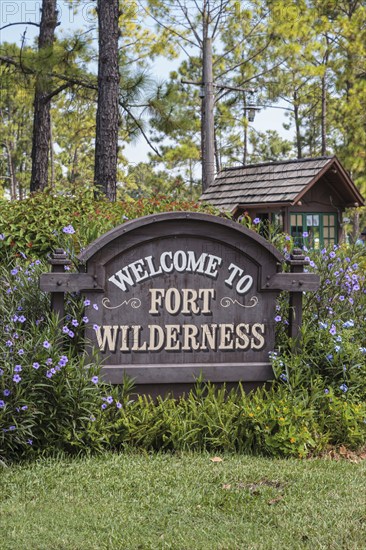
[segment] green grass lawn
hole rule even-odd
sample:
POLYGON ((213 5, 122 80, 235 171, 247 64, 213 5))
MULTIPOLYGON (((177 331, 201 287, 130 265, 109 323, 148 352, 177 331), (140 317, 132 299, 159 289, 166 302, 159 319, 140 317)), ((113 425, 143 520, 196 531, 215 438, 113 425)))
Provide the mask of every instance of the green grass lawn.
POLYGON ((366 546, 366 461, 355 463, 345 461, 317 460, 302 461, 261 459, 235 455, 223 455, 223 462, 212 462, 207 454, 161 455, 128 454, 108 454, 97 458, 41 461, 31 464, 0 469, 0 550, 113 549, 246 549, 351 549, 364 550, 366 546))

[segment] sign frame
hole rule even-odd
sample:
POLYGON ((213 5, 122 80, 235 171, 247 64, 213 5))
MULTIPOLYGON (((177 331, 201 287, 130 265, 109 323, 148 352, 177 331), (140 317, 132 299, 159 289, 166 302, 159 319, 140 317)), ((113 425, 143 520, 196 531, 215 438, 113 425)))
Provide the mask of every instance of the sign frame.
MULTIPOLYGON (((202 253, 210 266, 195 278, 218 279, 219 268, 231 269, 225 280, 226 287, 235 286, 243 270, 225 258, 239 257, 252 270, 254 290, 262 297, 261 310, 263 316, 272 315, 273 326, 275 314, 275 299, 282 290, 289 291, 289 335, 297 341, 302 319, 302 292, 315 291, 319 286, 319 277, 315 274, 302 272, 307 263, 301 251, 296 249, 288 260, 272 245, 258 234, 231 220, 207 214, 187 212, 170 212, 148 216, 127 222, 111 230, 94 241, 78 257, 80 264, 79 273, 64 273, 64 266, 69 262, 63 250, 57 249, 51 260, 52 272, 41 275, 40 282, 41 289, 52 293, 52 306, 62 320, 64 313, 64 293, 79 290, 88 298, 94 298, 100 304, 112 282, 117 283, 124 290, 139 290, 140 282, 149 279, 145 260, 152 257, 156 250, 172 250, 165 253, 171 261, 177 249, 184 257, 184 250, 192 249, 191 255, 198 266, 198 256, 202 253), (115 273, 125 274, 121 286, 115 273), (221 254, 216 255, 209 250, 222 250, 221 254), (286 263, 290 265, 290 272, 283 270, 286 263), (116 265, 120 265, 125 271, 116 271, 116 265), (134 267, 132 271, 127 271, 129 265, 134 267), (131 283, 129 289, 126 280, 131 283)), ((257 360, 245 360, 245 352, 232 355, 235 359, 225 360, 225 354, 217 354, 218 360, 213 359, 215 354, 209 354, 209 361, 194 354, 183 358, 173 353, 176 360, 171 361, 154 359, 154 363, 145 364, 143 359, 113 362, 106 360, 102 370, 103 379, 111 383, 121 383, 124 375, 133 378, 137 386, 144 387, 191 384, 199 377, 217 383, 247 382, 262 383, 274 377, 268 357, 257 360)), ((160 272, 150 258, 150 274, 158 273, 153 283, 169 274, 160 272)), ((192 273, 178 273, 173 280, 177 283, 179 278, 189 279, 191 288, 194 278, 192 273)), ((274 326, 269 329, 274 350, 274 326)), ((233 294, 227 300, 238 303, 233 294)), ((100 314, 94 312, 93 324, 100 314)), ((210 288, 215 288, 215 281, 210 281, 210 288)), ((179 293, 183 286, 176 284, 179 293)), ((161 296, 156 304, 162 305, 161 296)), ((128 293, 129 301, 135 297, 128 293)), ((174 268, 170 262, 169 270, 174 268)), ((244 290, 241 284, 239 291, 244 290)))

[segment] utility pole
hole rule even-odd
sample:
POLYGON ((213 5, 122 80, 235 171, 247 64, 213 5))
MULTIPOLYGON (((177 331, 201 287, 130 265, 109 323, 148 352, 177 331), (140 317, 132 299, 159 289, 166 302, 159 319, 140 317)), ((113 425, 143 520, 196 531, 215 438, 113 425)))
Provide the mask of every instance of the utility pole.
POLYGON ((212 39, 206 36, 203 42, 203 84, 202 119, 202 124, 201 128, 202 134, 202 141, 201 145, 202 155, 202 186, 203 192, 214 182, 215 172, 215 160, 214 137, 214 94, 213 75, 212 52, 212 39))
MULTIPOLYGON (((215 173, 215 142, 214 119, 214 112, 215 98, 214 89, 229 90, 240 92, 244 92, 249 91, 239 87, 222 84, 214 83, 213 76, 212 37, 204 36, 202 43, 203 68, 202 73, 202 81, 198 82, 182 80, 182 84, 188 84, 200 86, 200 96, 202 100, 201 111, 201 145, 202 167, 202 191, 204 192, 210 185, 214 183, 215 173)), ((254 120, 254 112, 261 109, 251 104, 246 107, 251 116, 247 118, 251 121, 254 120)), ((252 89, 249 93, 253 93, 252 89)))

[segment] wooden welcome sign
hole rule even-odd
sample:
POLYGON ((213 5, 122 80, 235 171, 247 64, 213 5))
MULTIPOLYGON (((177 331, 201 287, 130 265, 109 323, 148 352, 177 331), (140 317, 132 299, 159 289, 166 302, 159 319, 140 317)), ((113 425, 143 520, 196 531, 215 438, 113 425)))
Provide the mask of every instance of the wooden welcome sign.
POLYGON ((262 382, 273 378, 268 354, 275 349, 275 313, 276 298, 281 290, 290 290, 292 297, 290 323, 291 334, 295 337, 301 322, 301 295, 304 290, 315 290, 319 284, 317 275, 303 273, 304 258, 299 254, 292 259, 292 273, 282 273, 284 258, 274 247, 256 233, 226 219, 204 214, 179 212, 152 215, 123 224, 100 237, 79 255, 80 263, 86 268, 84 273, 62 273, 66 261, 62 251, 57 251, 52 261, 54 272, 41 276, 41 288, 52 292, 54 308, 63 316, 63 296, 65 292, 81 290, 94 307, 88 308, 89 322, 85 335, 98 350, 103 360, 103 378, 112 383, 121 383, 125 374, 134 379, 136 384, 144 387, 191 384, 200 376, 213 382, 262 382))

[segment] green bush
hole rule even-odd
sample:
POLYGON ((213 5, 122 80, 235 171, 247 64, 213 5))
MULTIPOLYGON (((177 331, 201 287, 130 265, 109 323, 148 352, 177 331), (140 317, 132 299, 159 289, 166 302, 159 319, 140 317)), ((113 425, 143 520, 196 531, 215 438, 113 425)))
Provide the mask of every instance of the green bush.
POLYGON ((92 241, 112 228, 130 220, 153 213, 169 211, 191 211, 216 212, 213 208, 191 201, 174 201, 164 196, 158 196, 153 199, 147 199, 119 201, 112 203, 102 198, 95 200, 91 192, 84 191, 72 196, 55 195, 51 192, 37 193, 28 198, 21 201, 0 200, 0 258, 4 259, 6 254, 10 250, 16 255, 22 254, 34 258, 40 258, 45 257, 61 244, 64 236, 63 229, 71 226, 76 232, 76 236, 67 243, 72 247, 71 252, 78 252, 92 241))

